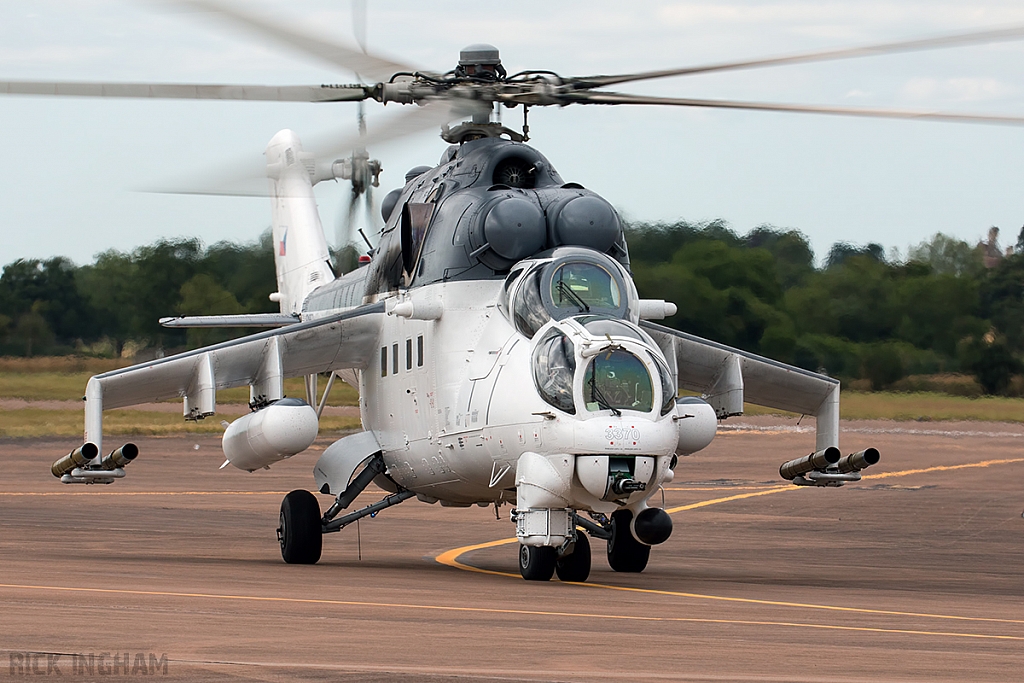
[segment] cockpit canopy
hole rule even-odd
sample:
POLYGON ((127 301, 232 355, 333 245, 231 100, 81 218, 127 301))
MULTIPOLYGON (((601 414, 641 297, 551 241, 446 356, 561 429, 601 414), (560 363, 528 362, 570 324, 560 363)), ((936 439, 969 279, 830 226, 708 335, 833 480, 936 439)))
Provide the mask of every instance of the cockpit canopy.
POLYGON ((625 410, 651 414, 657 406, 661 415, 665 415, 674 408, 677 393, 675 381, 653 340, 637 327, 627 322, 606 317, 585 315, 570 317, 547 327, 534 348, 533 365, 535 384, 542 399, 559 410, 569 414, 585 414, 607 411, 618 414, 625 410))
POLYGON ((520 264, 512 270, 503 287, 501 306, 517 329, 526 336, 532 338, 542 326, 552 319, 558 320, 583 314, 608 318, 627 318, 637 295, 620 265, 605 255, 586 249, 564 247, 553 250, 547 258, 534 259, 520 264))

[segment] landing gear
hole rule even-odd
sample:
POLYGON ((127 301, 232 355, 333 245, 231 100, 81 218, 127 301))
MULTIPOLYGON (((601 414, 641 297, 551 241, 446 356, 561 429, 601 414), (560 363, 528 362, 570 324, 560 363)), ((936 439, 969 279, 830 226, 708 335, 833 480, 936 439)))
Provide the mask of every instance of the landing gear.
POLYGON ((280 526, 277 531, 284 562, 292 564, 314 564, 320 559, 322 550, 322 523, 319 502, 313 494, 305 490, 294 490, 285 496, 281 505, 280 526))
POLYGON ((630 531, 630 523, 632 519, 632 513, 628 510, 619 510, 612 514, 612 534, 607 546, 608 562, 612 569, 619 572, 639 573, 645 569, 649 560, 651 547, 636 540, 630 531))
POLYGON ((530 581, 546 581, 550 580, 556 568, 557 552, 556 548, 548 546, 534 546, 520 545, 519 558, 520 571, 523 578, 530 581))
POLYGON ((586 534, 578 531, 573 552, 556 559, 555 568, 559 580, 569 582, 584 582, 588 578, 591 567, 591 547, 586 534))

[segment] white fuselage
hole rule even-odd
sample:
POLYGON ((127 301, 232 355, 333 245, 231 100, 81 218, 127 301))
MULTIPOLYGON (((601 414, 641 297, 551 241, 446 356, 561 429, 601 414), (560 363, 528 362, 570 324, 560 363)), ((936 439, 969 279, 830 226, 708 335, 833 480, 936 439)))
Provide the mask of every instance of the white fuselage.
MULTIPOLYGON (((392 315, 385 316, 375 361, 358 376, 360 413, 364 429, 375 433, 391 478, 426 501, 458 505, 516 500, 516 465, 522 453, 648 456, 659 481, 666 476, 679 433, 671 415, 624 410, 619 417, 606 410, 568 415, 554 409, 540 397, 534 383, 531 354, 539 333, 532 340, 519 333, 498 307, 501 280, 434 283, 384 299, 390 311, 405 299, 443 301, 443 314, 438 320, 421 320, 392 315)), ((573 491, 576 506, 601 511, 617 507, 587 492, 577 481, 573 491)), ((630 503, 645 500, 656 488, 628 496, 630 503)), ((661 354, 656 347, 645 349, 661 354)))

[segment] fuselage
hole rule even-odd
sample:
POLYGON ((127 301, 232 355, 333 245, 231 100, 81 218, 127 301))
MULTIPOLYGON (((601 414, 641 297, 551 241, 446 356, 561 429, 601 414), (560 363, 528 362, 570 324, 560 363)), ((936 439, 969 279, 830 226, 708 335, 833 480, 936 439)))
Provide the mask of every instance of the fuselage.
POLYGON ((675 408, 675 381, 662 350, 638 326, 641 304, 628 269, 628 259, 620 221, 606 201, 578 186, 564 184, 547 161, 531 147, 500 140, 482 140, 449 150, 441 165, 411 180, 397 197, 371 263, 311 292, 303 307, 303 319, 313 319, 379 300, 387 306, 375 361, 363 371, 339 374, 359 388, 363 428, 375 434, 392 480, 428 501, 454 505, 515 501, 517 465, 522 454, 593 456, 601 474, 590 487, 577 477, 573 483, 573 507, 607 511, 648 498, 666 476, 679 439, 675 408), (625 495, 605 490, 610 459, 654 485, 625 495), (491 181, 533 174, 520 188, 491 181))

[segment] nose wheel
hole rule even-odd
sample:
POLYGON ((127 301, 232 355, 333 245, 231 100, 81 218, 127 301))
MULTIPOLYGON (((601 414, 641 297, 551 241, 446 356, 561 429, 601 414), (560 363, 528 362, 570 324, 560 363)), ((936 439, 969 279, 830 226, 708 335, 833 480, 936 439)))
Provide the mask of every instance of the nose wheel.
POLYGON ((555 569, 559 580, 567 582, 586 582, 591 568, 591 547, 586 534, 579 532, 574 545, 574 551, 570 554, 561 556, 556 560, 555 569))
POLYGON ((534 546, 520 545, 519 556, 520 571, 523 578, 530 581, 549 581, 553 575, 556 567, 557 551, 554 547, 544 546, 534 546))
POLYGON ((519 554, 520 573, 524 579, 535 581, 549 581, 556 572, 559 580, 569 582, 584 582, 588 578, 591 567, 591 549, 589 541, 585 534, 581 533, 577 536, 572 553, 559 556, 558 549, 548 546, 534 546, 520 545, 519 554))
POLYGON ((629 528, 632 517, 632 513, 628 510, 620 510, 612 514, 612 535, 608 542, 607 549, 608 561, 611 568, 617 572, 638 573, 644 570, 649 560, 651 547, 640 542, 634 538, 629 528))

